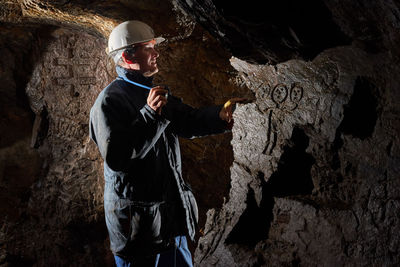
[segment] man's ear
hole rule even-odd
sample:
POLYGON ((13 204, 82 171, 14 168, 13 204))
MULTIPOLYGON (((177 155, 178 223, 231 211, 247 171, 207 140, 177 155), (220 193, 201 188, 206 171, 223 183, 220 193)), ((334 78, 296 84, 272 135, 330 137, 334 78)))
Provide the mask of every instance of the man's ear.
POLYGON ((125 51, 123 51, 121 56, 124 62, 128 64, 134 64, 135 62, 134 58, 128 53, 125 51))

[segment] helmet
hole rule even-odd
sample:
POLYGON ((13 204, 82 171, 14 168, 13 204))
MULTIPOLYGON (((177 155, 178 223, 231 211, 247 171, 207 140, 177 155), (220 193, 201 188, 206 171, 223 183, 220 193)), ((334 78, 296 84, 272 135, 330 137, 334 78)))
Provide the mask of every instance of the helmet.
POLYGON ((123 49, 138 43, 148 42, 154 40, 155 40, 156 44, 160 43, 166 39, 160 37, 154 38, 154 32, 152 28, 146 24, 140 21, 134 20, 130 20, 132 21, 127 21, 120 24, 113 29, 109 37, 108 42, 108 49, 107 53, 109 54, 116 51, 123 49))

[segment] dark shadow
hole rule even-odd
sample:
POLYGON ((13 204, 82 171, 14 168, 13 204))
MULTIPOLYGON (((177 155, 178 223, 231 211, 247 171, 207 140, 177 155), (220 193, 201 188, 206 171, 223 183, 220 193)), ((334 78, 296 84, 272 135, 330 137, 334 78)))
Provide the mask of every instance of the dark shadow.
POLYGON ((34 266, 35 262, 34 260, 27 258, 23 256, 18 255, 14 255, 8 254, 5 258, 4 262, 8 263, 7 264, 3 266, 14 267, 27 267, 34 266))
POLYGON ((268 196, 270 192, 266 189, 264 178, 262 173, 260 173, 259 177, 261 181, 264 185, 262 187, 263 192, 262 195, 262 199, 259 206, 255 199, 254 191, 250 188, 248 192, 246 201, 247 207, 239 219, 238 223, 237 223, 229 234, 225 241, 226 244, 236 244, 245 245, 251 247, 255 245, 260 241, 266 239, 268 236, 269 227, 271 223, 272 219, 272 210, 274 203, 273 197, 268 196))
POLYGON ((268 234, 273 217, 274 197, 283 197, 305 195, 310 195, 314 187, 311 176, 311 168, 315 161, 313 157, 305 151, 309 144, 309 139, 302 129, 295 127, 292 132, 292 136, 288 144, 284 147, 282 156, 278 164, 278 169, 270 178, 266 183, 262 171, 257 174, 262 190, 262 198, 259 206, 256 202, 253 189, 249 188, 247 199, 247 207, 230 233, 226 240, 226 244, 238 244, 245 245, 252 247, 259 242, 268 238, 268 234))
POLYGON ((314 187, 310 173, 312 165, 315 163, 315 159, 305 151, 309 144, 309 139, 302 129, 296 127, 293 129, 292 136, 288 145, 283 148, 283 153, 278 164, 278 168, 276 172, 271 175, 267 185, 270 189, 269 189, 275 197, 282 197, 298 195, 306 195, 311 194, 314 187))
POLYGON ((303 1, 288 0, 274 1, 263 1, 249 0, 244 4, 239 1, 220 0, 222 1, 210 1, 206 4, 196 1, 190 5, 183 1, 178 1, 187 12, 196 18, 199 23, 225 45, 235 57, 251 62, 262 64, 268 63, 274 64, 294 58, 301 58, 305 60, 312 60, 316 55, 329 48, 351 44, 351 39, 342 32, 340 28, 335 22, 330 11, 322 1, 315 0, 303 1))

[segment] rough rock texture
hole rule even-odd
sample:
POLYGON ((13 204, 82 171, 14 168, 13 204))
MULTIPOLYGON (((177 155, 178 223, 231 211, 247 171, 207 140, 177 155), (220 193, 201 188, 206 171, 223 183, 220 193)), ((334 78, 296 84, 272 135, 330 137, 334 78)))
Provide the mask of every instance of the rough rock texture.
POLYGON ((200 239, 195 261, 198 265, 235 266, 283 266, 300 264, 306 266, 332 266, 377 265, 394 266, 399 264, 400 197, 398 121, 399 92, 397 86, 399 79, 391 75, 399 71, 398 66, 391 65, 391 58, 384 54, 373 56, 351 46, 327 50, 311 62, 294 60, 273 66, 258 66, 233 58, 232 63, 242 74, 242 78, 256 95, 257 99, 254 103, 240 106, 236 111, 232 142, 234 153, 234 161, 231 171, 231 188, 229 200, 220 211, 213 210, 209 212, 204 237, 200 239))
MULTIPOLYGON (((274 37, 263 28, 256 31, 245 32, 252 19, 245 16, 246 10, 235 9, 237 17, 226 14, 230 7, 209 0, 207 6, 196 2, 180 1, 185 11, 192 14, 218 38, 223 39, 232 51, 239 48, 238 58, 232 58, 231 63, 239 72, 238 83, 243 83, 254 92, 256 99, 253 103, 238 107, 234 117, 233 140, 234 162, 231 168, 231 188, 229 200, 222 208, 209 211, 204 236, 200 239, 194 261, 200 266, 373 266, 396 266, 400 264, 400 211, 399 142, 398 135, 400 131, 399 116, 400 93, 398 89, 399 53, 398 45, 400 24, 398 3, 390 1, 347 2, 342 4, 327 1, 326 7, 330 8, 332 22, 352 40, 352 44, 329 49, 320 45, 316 39, 310 39, 310 45, 316 47, 317 56, 307 57, 298 46, 295 50, 302 57, 313 61, 291 60, 274 65, 249 64, 241 59, 256 62, 273 62, 285 60, 287 56, 277 54, 284 51, 288 43, 282 41, 273 54, 259 45, 256 50, 247 43, 230 44, 240 40, 243 32, 249 39, 271 38, 270 42, 285 38, 285 31, 274 37), (233 29, 225 34, 226 25, 233 29), (264 58, 256 51, 265 51, 264 58)), ((282 10, 276 7, 277 16, 282 15, 282 10)), ((322 26, 327 18, 319 18, 322 26)), ((323 26, 325 32, 331 33, 328 27, 323 26)))
POLYGON ((96 1, 0 0, 0 266, 113 266, 113 258, 109 251, 102 204, 103 181, 101 160, 96 148, 88 138, 88 112, 98 93, 115 75, 112 64, 105 58, 106 39, 113 26, 127 19, 138 19, 149 23, 168 40, 160 46, 159 72, 155 80, 157 84, 167 84, 177 96, 193 106, 221 104, 230 97, 246 96, 251 103, 237 106, 233 133, 196 140, 182 140, 184 175, 194 188, 200 209, 200 228, 206 227, 195 252, 195 264, 200 266, 396 266, 400 264, 400 174, 399 110, 400 14, 398 1, 386 0, 352 1, 280 1, 263 7, 256 1, 236 4, 231 1, 163 1, 159 0, 121 1, 96 1))
MULTIPOLYGON (((79 265, 102 265, 107 256, 105 242, 106 237, 102 207, 102 188, 101 165, 94 147, 89 143, 87 122, 88 112, 101 87, 106 85, 111 79, 112 70, 103 50, 104 41, 86 34, 60 30, 50 27, 43 27, 30 34, 28 55, 15 63, 15 72, 20 68, 33 67, 28 74, 30 79, 24 84, 26 96, 35 117, 30 122, 25 124, 24 130, 28 132, 24 148, 37 157, 29 158, 21 157, 19 152, 4 151, 4 156, 10 157, 9 162, 15 157, 19 170, 13 173, 3 172, 2 181, 13 181, 12 185, 4 184, 2 188, 6 189, 22 188, 25 197, 9 192, 16 199, 9 203, 20 202, 21 208, 12 222, 9 218, 9 212, 5 212, 6 217, 2 221, 5 244, 4 250, 5 262, 16 265, 58 265, 62 263, 73 262, 79 265), (26 64, 34 61, 34 65, 26 64)), ((6 130, 19 133, 19 128, 8 125, 6 130)), ((10 57, 4 59, 4 66, 8 65, 10 57)), ((11 93, 13 88, 3 87, 11 93)), ((16 101, 9 101, 10 106, 16 101)), ((11 149, 7 143, 6 149, 11 149)))

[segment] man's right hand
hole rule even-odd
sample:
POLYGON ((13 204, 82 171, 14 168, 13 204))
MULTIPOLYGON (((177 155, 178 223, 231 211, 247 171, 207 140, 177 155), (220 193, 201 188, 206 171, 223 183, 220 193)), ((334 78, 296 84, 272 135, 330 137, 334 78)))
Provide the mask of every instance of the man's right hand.
POLYGON ((166 105, 167 103, 167 98, 166 96, 168 92, 169 91, 160 86, 158 86, 151 89, 149 95, 147 99, 147 103, 150 107, 151 108, 159 114, 161 114, 162 107, 166 105))

